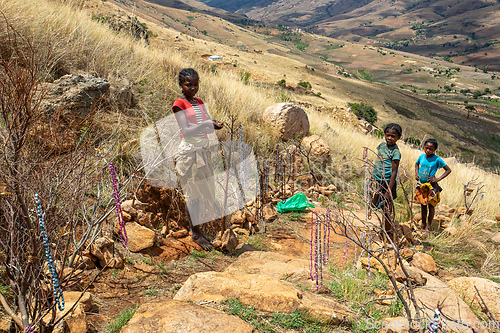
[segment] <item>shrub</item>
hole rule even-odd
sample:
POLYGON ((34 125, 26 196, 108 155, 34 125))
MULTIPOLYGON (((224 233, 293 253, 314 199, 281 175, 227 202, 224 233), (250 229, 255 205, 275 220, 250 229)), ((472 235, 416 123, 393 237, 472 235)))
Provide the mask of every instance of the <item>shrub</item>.
POLYGON ((421 141, 418 139, 413 137, 409 137, 404 139, 404 142, 413 144, 419 146, 421 145, 421 141))
POLYGON ((374 124, 377 120, 377 113, 373 107, 373 106, 366 104, 363 102, 359 103, 348 103, 348 105, 356 116, 363 118, 371 124, 374 124))
POLYGON ((284 79, 282 79, 278 81, 277 84, 279 87, 283 87, 283 89, 286 85, 286 80, 284 79))
POLYGON ((240 77, 241 81, 245 83, 246 84, 250 83, 249 82, 249 79, 251 75, 251 73, 245 70, 240 73, 240 77))
POLYGON ((300 86, 304 87, 306 89, 311 89, 312 87, 313 86, 309 83, 311 82, 305 81, 300 80, 298 84, 300 86))

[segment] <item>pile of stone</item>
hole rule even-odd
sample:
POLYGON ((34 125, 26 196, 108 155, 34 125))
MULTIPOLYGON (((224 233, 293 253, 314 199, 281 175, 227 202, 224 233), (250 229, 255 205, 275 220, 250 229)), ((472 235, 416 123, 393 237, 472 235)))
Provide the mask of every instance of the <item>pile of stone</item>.
POLYGON ((240 210, 233 214, 230 221, 231 225, 231 229, 238 235, 244 235, 248 236, 256 233, 260 230, 258 226, 258 223, 255 218, 250 212, 240 210))

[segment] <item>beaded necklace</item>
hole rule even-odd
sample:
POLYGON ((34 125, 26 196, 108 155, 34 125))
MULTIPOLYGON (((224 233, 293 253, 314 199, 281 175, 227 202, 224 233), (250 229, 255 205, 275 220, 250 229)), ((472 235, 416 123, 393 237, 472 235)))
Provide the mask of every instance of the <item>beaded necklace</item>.
POLYGON ((59 285, 58 277, 55 268, 54 262, 50 251, 50 247, 46 230, 45 225, 41 203, 38 193, 35 194, 35 199, 37 206, 41 231, 46 252, 46 258, 49 268, 50 273, 52 277, 53 286, 54 290, 54 297, 58 307, 59 311, 64 311, 65 303, 63 295, 62 289, 59 285))
POLYGON ((123 246, 126 248, 127 246, 128 239, 125 226, 125 223, 123 219, 123 214, 120 201, 117 184, 116 170, 114 165, 111 161, 110 165, 110 169, 113 185, 113 195, 115 199, 115 206, 118 217, 120 229, 120 240, 123 246))

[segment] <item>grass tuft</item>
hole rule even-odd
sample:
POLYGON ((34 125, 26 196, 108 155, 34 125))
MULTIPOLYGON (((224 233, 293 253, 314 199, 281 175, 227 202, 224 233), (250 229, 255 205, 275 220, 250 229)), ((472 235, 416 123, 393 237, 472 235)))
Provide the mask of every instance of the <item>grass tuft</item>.
POLYGON ((250 324, 262 333, 273 333, 282 332, 285 330, 296 330, 301 332, 314 333, 328 332, 328 328, 320 323, 310 320, 303 311, 296 310, 290 314, 277 312, 273 313, 263 313, 258 311, 252 306, 245 305, 239 300, 235 298, 231 298, 222 301, 223 311, 232 315, 235 315, 250 324))
POLYGON ((136 305, 136 306, 131 307, 122 311, 117 317, 115 320, 114 320, 107 326, 106 331, 109 333, 119 333, 122 328, 122 327, 126 325, 128 321, 132 318, 139 306, 140 305, 136 305))

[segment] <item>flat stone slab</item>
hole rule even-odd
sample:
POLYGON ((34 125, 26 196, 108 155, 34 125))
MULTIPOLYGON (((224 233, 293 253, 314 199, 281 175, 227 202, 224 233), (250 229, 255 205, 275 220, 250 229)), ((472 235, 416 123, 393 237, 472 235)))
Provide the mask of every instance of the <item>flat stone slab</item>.
POLYGON ((254 333, 258 332, 255 328, 241 319, 235 316, 229 315, 219 310, 187 302, 172 300, 162 302, 142 304, 137 310, 129 322, 122 329, 120 333, 154 332, 171 333, 183 333, 187 332, 200 333, 211 333, 215 332, 226 333, 233 333, 237 332, 248 333, 254 333))
MULTIPOLYGON (((310 277, 310 261, 306 259, 300 259, 296 257, 289 256, 274 252, 254 251, 256 252, 247 252, 240 255, 236 261, 223 271, 230 273, 234 272, 239 273, 264 275, 274 279, 288 281, 306 288, 310 291, 316 291, 316 283, 310 277)), ((323 270, 323 277, 324 281, 329 280, 329 274, 327 270, 323 270)))
POLYGON ((312 293, 304 290, 287 281, 274 279, 264 275, 248 274, 231 271, 232 272, 204 272, 191 275, 175 296, 174 300, 193 301, 212 301, 219 302, 226 299, 233 298, 239 299, 243 304, 255 307, 258 311, 271 312, 280 312, 289 314, 296 310, 304 311, 314 319, 332 324, 339 324, 343 322, 352 322, 353 314, 349 308, 321 295, 312 293))
MULTIPOLYGON (((487 332, 487 330, 481 328, 481 321, 475 315, 466 303, 451 289, 442 281, 435 277, 420 270, 419 271, 427 280, 426 286, 415 288, 414 293, 419 306, 423 303, 431 309, 425 309, 424 312, 429 318, 427 322, 434 317, 434 310, 438 304, 443 304, 442 313, 446 316, 472 326, 478 332, 487 332)), ((443 315, 441 318, 446 324, 445 332, 473 332, 467 326, 458 324, 445 319, 443 315)), ((410 310, 414 311, 412 306, 410 310)))

